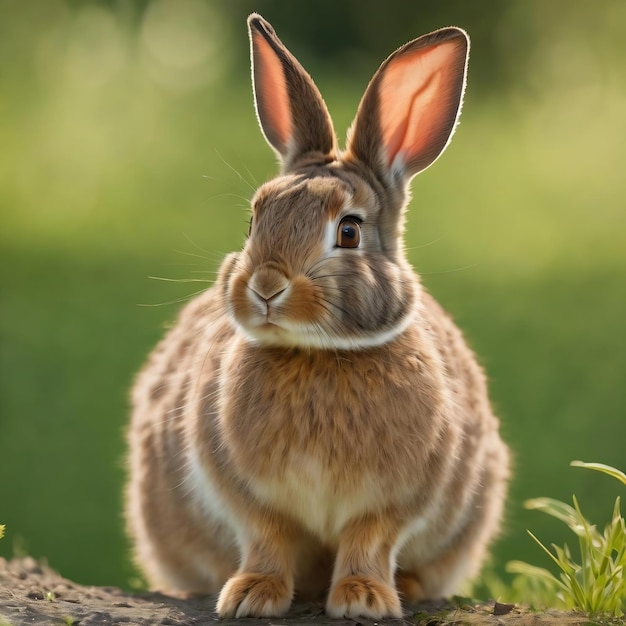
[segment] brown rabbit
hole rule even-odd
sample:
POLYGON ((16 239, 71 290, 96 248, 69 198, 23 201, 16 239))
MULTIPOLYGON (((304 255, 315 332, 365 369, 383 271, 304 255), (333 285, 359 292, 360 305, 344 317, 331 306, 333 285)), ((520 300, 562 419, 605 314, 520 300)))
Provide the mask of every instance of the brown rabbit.
POLYGON ((287 611, 295 594, 311 597, 327 591, 327 612, 332 616, 400 617, 402 597, 410 601, 452 594, 478 571, 501 518, 508 474, 508 453, 489 403, 483 372, 452 321, 421 285, 404 255, 402 237, 409 180, 434 162, 447 145, 457 122, 464 90, 469 41, 462 29, 446 28, 413 40, 388 57, 374 76, 363 97, 343 152, 337 148, 332 122, 315 84, 261 16, 252 14, 249 21, 256 106, 261 129, 282 163, 281 175, 261 186, 253 198, 250 234, 241 252, 226 256, 215 285, 186 306, 137 379, 133 394, 134 414, 129 433, 130 479, 127 494, 127 520, 137 559, 153 587, 175 593, 215 593, 221 589, 216 608, 220 616, 276 616, 287 611))

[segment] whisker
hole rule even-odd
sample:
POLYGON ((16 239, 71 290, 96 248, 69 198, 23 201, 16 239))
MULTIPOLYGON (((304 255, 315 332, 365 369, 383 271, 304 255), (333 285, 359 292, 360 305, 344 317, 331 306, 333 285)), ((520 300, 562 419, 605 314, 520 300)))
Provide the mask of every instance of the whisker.
POLYGON ((238 206, 249 207, 249 198, 232 192, 224 192, 215 194, 207 198, 209 200, 213 200, 219 198, 229 197, 233 197, 241 200, 246 204, 240 205, 235 205, 238 206))
MULTIPOLYGON (((313 276, 309 275, 309 277, 313 282, 321 280, 327 278, 333 278, 344 279, 347 281, 352 281, 354 280, 352 276, 348 274, 319 274, 321 275, 313 276)), ((394 279, 394 281, 401 285, 411 285, 413 281, 409 279, 394 279)), ((330 285, 325 285, 321 288, 325 290, 331 289, 341 290, 341 285, 334 286, 330 285)), ((376 273, 376 278, 379 280, 384 280, 386 277, 376 273)))
POLYGON ((195 296, 200 294, 206 291, 206 289, 202 289, 197 291, 186 296, 181 297, 171 300, 159 303, 137 303, 137 306, 144 307, 155 307, 166 306, 188 301, 195 296))
POLYGON ((198 258, 207 261, 213 261, 216 259, 211 259, 210 257, 189 252, 176 249, 175 248, 174 252, 183 255, 195 258, 198 258))
POLYGON ((423 244, 418 245, 409 247, 404 247, 405 252, 406 251, 410 251, 417 250, 431 246, 438 243, 446 238, 444 237, 446 236, 441 236, 437 238, 423 244))
POLYGON ((481 264, 478 263, 474 263, 472 264, 447 270, 436 271, 430 272, 419 272, 421 276, 425 276, 440 275, 454 273, 476 268, 481 264))
POLYGON ((211 251, 205 249, 200 246, 194 241, 191 238, 187 233, 183 232, 182 233, 182 234, 192 246, 201 252, 205 254, 211 254, 211 251))
POLYGON ((229 169, 237 175, 239 179, 243 182, 255 193, 257 187, 254 186, 242 176, 240 172, 229 163, 223 157, 218 150, 215 150, 216 154, 229 169))
POLYGON ((259 183, 248 167, 244 164, 244 167, 247 173, 255 184, 256 189, 257 188, 261 185, 259 183))
POLYGON ((340 306, 339 304, 332 302, 328 299, 323 297, 320 297, 315 301, 331 315, 331 318, 341 321, 339 317, 335 314, 334 310, 338 310, 346 316, 348 316, 348 310, 340 306))
MULTIPOLYGON (((164 267, 171 268, 196 268, 201 265, 197 263, 172 263, 170 264, 165 264, 164 267)), ((190 274, 204 274, 213 276, 219 274, 219 270, 205 269, 192 269, 188 270, 190 274)), ((148 278, 156 278, 152 276, 148 276, 148 278)), ((156 279, 160 279, 157 276, 156 279)))
POLYGON ((155 276, 148 276, 149 279, 167 282, 186 283, 202 282, 203 283, 209 283, 213 281, 207 279, 193 278, 171 278, 155 276))

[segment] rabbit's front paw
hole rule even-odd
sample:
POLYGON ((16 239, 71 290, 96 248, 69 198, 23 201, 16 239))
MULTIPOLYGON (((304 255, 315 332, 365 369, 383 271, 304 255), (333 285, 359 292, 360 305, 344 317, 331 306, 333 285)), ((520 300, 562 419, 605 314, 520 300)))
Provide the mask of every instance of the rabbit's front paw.
POLYGON ((394 589, 382 581, 366 576, 353 575, 339 580, 331 590, 327 605, 327 613, 332 617, 355 617, 359 616, 380 619, 387 617, 401 618, 402 614, 401 604, 397 593, 394 589))
POLYGON ((221 618, 240 617, 273 617, 282 615, 288 610, 291 603, 293 591, 284 579, 278 576, 252 573, 243 573, 234 576, 225 584, 220 593, 217 603, 217 613, 221 618))

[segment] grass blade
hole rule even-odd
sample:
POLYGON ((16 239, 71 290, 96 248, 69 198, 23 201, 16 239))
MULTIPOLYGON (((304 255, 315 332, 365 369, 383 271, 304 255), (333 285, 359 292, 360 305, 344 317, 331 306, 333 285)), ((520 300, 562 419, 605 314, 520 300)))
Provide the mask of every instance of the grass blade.
POLYGON ((615 478, 621 482, 626 486, 626 474, 623 472, 617 469, 607 465, 599 463, 590 463, 579 461, 573 461, 569 464, 574 467, 580 467, 584 468, 591 469, 602 472, 611 476, 615 478))

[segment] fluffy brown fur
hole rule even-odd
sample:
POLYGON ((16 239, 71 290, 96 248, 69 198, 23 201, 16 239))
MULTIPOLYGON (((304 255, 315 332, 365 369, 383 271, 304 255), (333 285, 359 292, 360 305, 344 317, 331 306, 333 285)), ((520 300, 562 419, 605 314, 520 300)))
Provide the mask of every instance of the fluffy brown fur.
POLYGON ((404 256, 401 239, 408 181, 439 157, 454 130, 464 88, 468 41, 461 29, 447 28, 409 43, 384 62, 365 93, 343 154, 338 153, 332 123, 313 81, 259 15, 249 18, 257 112, 263 132, 282 162, 282 175, 262 186, 252 200, 252 231, 242 251, 225 258, 215 285, 184 308, 175 326, 160 343, 138 378, 133 393, 134 414, 129 432, 130 478, 127 493, 127 521, 137 560, 153 586, 168 592, 220 593, 217 608, 221 617, 278 615, 288 610, 294 594, 310 597, 326 592, 329 615, 401 616, 400 596, 410 601, 454 593, 463 581, 477 574, 501 518, 508 474, 508 451, 498 435, 498 422, 489 405, 484 374, 451 319, 423 289, 404 256), (341 247, 341 232, 346 223, 361 235, 358 247, 341 247))

